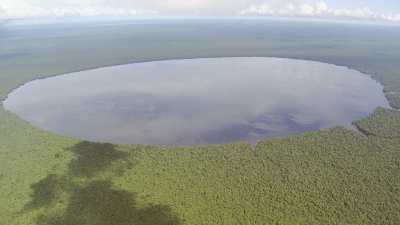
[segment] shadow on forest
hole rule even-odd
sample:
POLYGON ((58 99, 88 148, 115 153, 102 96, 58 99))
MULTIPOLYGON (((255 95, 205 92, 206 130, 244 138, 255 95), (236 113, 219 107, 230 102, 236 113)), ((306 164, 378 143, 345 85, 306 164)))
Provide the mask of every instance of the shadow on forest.
POLYGON ((32 193, 30 202, 24 206, 24 210, 33 210, 51 206, 54 203, 61 200, 61 195, 68 197, 68 201, 65 211, 60 215, 52 215, 47 213, 38 217, 37 222, 38 225, 85 225, 89 224, 94 225, 176 225, 180 224, 179 220, 171 211, 169 207, 161 205, 150 205, 146 207, 138 207, 135 193, 113 188, 110 180, 96 180, 88 179, 94 177, 97 173, 105 170, 115 161, 127 158, 128 153, 123 152, 116 150, 112 144, 93 143, 85 141, 77 144, 67 149, 73 152, 77 156, 69 164, 69 170, 66 175, 62 176, 51 174, 45 178, 36 183, 31 185, 32 193), (77 182, 75 178, 87 178, 77 182))
POLYGON ((71 151, 77 155, 77 158, 71 161, 69 165, 69 169, 72 175, 77 176, 83 176, 88 177, 92 176, 101 171, 105 169, 114 161, 122 159, 127 157, 127 153, 116 150, 114 145, 106 143, 94 143, 86 141, 83 141, 67 149, 71 151))
POLYGON ((61 190, 65 188, 64 184, 62 181, 62 179, 53 174, 50 174, 45 178, 36 183, 31 185, 31 190, 32 188, 33 192, 31 196, 32 200, 27 204, 24 206, 24 210, 31 210, 43 207, 48 206, 56 200, 61 190))
POLYGON ((180 223, 177 217, 173 215, 168 207, 160 205, 152 205, 142 208, 137 207, 136 199, 136 194, 122 190, 113 189, 110 181, 93 181, 87 185, 75 188, 71 195, 69 203, 63 215, 57 216, 39 216, 37 223, 39 225, 84 225, 88 224, 95 225, 178 225, 180 223))

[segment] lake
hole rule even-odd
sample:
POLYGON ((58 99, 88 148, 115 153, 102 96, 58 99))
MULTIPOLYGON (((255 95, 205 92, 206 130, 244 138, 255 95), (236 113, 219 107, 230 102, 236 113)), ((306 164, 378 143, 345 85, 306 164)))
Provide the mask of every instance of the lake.
POLYGON ((277 58, 239 57, 237 58, 217 58, 158 61, 115 66, 77 72, 30 82, 13 91, 4 102, 4 107, 29 122, 33 125, 56 133, 86 140, 124 144, 187 145, 224 143, 242 141, 255 143, 266 138, 284 136, 336 126, 350 127, 352 121, 365 117, 378 106, 389 107, 381 85, 366 75, 349 68, 309 61, 277 58))

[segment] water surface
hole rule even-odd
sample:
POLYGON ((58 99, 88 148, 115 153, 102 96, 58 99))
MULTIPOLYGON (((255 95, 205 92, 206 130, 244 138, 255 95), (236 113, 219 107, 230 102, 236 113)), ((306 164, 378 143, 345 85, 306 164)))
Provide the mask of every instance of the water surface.
POLYGON ((170 145, 212 144, 239 141, 248 141, 254 143, 264 138, 281 136, 335 126, 350 126, 352 121, 366 116, 379 106, 388 106, 380 85, 365 74, 343 67, 309 61, 273 58, 229 58, 195 59, 160 61, 109 67, 79 72, 30 82, 11 93, 4 103, 5 108, 13 112, 34 125, 53 132, 87 140, 104 142, 170 145))

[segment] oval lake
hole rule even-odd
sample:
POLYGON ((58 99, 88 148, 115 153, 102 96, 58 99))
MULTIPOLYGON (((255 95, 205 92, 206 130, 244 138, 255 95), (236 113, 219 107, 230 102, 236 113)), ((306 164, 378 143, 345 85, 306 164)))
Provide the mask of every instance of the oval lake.
POLYGON ((382 90, 382 86, 365 74, 343 67, 311 61, 273 58, 246 57, 248 58, 219 58, 158 61, 109 67, 73 73, 30 82, 10 93, 4 104, 5 108, 36 126, 56 133, 93 141, 128 144, 185 145, 225 143, 239 141, 247 141, 253 143, 268 137, 282 136, 336 126, 351 126, 351 122, 366 116, 379 106, 389 107, 382 90))

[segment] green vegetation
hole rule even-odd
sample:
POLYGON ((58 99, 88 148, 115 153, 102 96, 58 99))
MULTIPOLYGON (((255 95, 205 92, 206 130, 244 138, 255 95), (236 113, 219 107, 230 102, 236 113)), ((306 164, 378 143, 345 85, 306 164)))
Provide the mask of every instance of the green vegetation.
POLYGON ((396 110, 391 110, 382 108, 378 108, 369 118, 359 121, 354 122, 355 126, 361 131, 367 135, 371 135, 384 138, 400 138, 400 126, 393 126, 400 123, 400 113, 396 110))
POLYGON ((70 170, 73 175, 90 177, 97 173, 101 172, 105 169, 114 161, 122 158, 126 156, 126 153, 117 151, 112 144, 91 143, 86 141, 78 143, 69 149, 75 153, 78 157, 70 162, 69 166, 70 170))
POLYGON ((179 224, 177 218, 170 215, 168 207, 160 206, 157 205, 144 208, 136 208, 135 195, 126 191, 113 189, 111 183, 108 181, 94 181, 83 187, 77 187, 72 194, 67 207, 63 215, 54 217, 42 216, 38 217, 37 224, 49 224, 60 225, 83 224, 114 225, 130 224, 145 225, 163 224, 168 225, 175 225, 179 224))
POLYGON ((52 174, 51 174, 46 177, 46 178, 42 180, 37 183, 31 185, 31 188, 33 192, 31 198, 32 198, 30 202, 25 206, 25 209, 30 210, 46 206, 51 205, 57 197, 57 196, 61 194, 59 191, 64 185, 67 185, 67 183, 61 181, 56 175, 52 174))
MULTIPOLYGON (((400 111, 379 108, 371 117, 354 123, 367 135, 342 128, 335 128, 284 138, 267 140, 258 144, 255 149, 245 143, 167 149, 159 147, 135 145, 117 145, 86 142, 56 135, 35 128, 0 107, 0 224, 11 225, 147 225, 262 224, 346 224, 350 225, 381 224, 385 225, 400 224, 400 111)), ((400 32, 398 28, 342 25, 339 30, 335 25, 302 25, 301 31, 287 24, 269 25, 261 23, 220 27, 202 24, 189 25, 176 22, 169 26, 149 24, 71 28, 67 34, 57 29, 20 29, 0 31, 0 47, 0 95, 3 99, 12 89, 32 79, 99 66, 155 59, 230 56, 273 56, 309 59, 348 66, 368 73, 385 85, 385 91, 394 106, 398 104, 400 85, 398 60, 400 56, 400 32)))
MULTIPOLYGON (((113 184, 110 178, 106 179, 100 177, 96 177, 96 174, 102 172, 114 162, 120 168, 122 162, 117 162, 124 156, 129 156, 126 152, 115 150, 114 146, 110 144, 101 144, 84 141, 75 145, 68 150, 73 152, 78 157, 70 162, 69 169, 67 173, 61 176, 51 174, 31 186, 33 193, 31 197, 33 199, 24 207, 33 210, 46 209, 45 213, 37 215, 36 224, 53 225, 88 224, 109 225, 120 225, 127 224, 150 225, 159 224, 172 225, 176 225, 180 224, 179 219, 173 214, 168 206, 149 204, 144 207, 139 207, 136 200, 137 194, 133 192, 127 191, 113 187, 113 184), (58 201, 62 205, 65 201, 67 204, 63 213, 54 212, 49 206, 56 207, 53 203, 58 201), (86 179, 77 179, 83 175, 86 179)), ((113 177, 119 176, 114 173, 113 177)))

